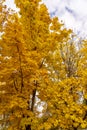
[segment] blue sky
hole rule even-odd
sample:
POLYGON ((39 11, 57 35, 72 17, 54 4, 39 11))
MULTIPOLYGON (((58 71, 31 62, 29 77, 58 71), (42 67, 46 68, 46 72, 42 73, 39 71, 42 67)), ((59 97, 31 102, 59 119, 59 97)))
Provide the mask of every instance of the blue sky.
MULTIPOLYGON (((69 28, 73 29, 74 32, 78 34, 78 35, 82 37, 86 37, 87 35, 87 0, 43 0, 43 1, 46 5, 50 14, 53 18, 53 16, 58 16, 59 20, 63 20, 64 23, 67 28, 69 28)), ((13 2, 14 4, 13 0, 7 0, 7 3, 9 7, 15 8, 15 4, 14 6, 13 2)))

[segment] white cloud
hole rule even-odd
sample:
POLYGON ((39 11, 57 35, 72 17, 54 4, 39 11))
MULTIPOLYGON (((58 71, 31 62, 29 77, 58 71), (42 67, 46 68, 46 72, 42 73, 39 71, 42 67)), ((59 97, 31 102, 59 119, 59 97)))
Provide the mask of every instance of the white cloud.
POLYGON ((59 0, 43 0, 43 1, 47 6, 50 12, 50 13, 55 11, 56 8, 59 3, 59 0))
POLYGON ((16 7, 14 3, 14 0, 6 0, 6 4, 8 7, 9 9, 11 6, 12 9, 16 9, 16 7))
POLYGON ((48 0, 43 0, 43 2, 47 5, 48 9, 51 14, 55 12, 55 15, 59 17, 60 20, 63 20, 67 28, 71 28, 76 32, 74 33, 79 33, 80 36, 85 35, 83 36, 87 35, 87 19, 86 21, 87 17, 87 0, 50 0, 52 1, 48 0))

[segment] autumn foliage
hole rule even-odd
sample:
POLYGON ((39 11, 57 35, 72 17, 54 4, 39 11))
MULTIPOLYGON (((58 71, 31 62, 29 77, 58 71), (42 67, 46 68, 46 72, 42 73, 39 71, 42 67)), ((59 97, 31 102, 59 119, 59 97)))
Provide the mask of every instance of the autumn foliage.
POLYGON ((0 124, 1 130, 76 130, 84 128, 87 128, 87 53, 86 55, 87 49, 87 40, 81 40, 75 35, 74 35, 72 31, 65 28, 63 23, 59 22, 58 17, 51 18, 45 5, 41 4, 41 0, 15 0, 15 3, 18 9, 19 7, 19 12, 15 12, 15 11, 6 7, 3 0, 1 0, 0 3, 0 124))

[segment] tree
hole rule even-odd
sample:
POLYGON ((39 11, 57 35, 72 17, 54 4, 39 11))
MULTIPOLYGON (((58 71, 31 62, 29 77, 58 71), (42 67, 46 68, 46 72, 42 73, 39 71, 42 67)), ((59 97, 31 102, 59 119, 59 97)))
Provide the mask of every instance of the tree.
MULTIPOLYGON (((1 67, 0 76, 0 113, 3 117, 1 121, 2 127, 6 126, 8 130, 35 130, 35 129, 39 130, 64 129, 76 129, 79 127, 86 128, 86 104, 78 102, 80 98, 80 94, 85 90, 86 92, 86 84, 83 82, 86 81, 86 77, 84 81, 83 64, 85 62, 83 54, 84 51, 77 50, 76 44, 72 36, 72 31, 65 28, 62 23, 60 23, 57 17, 53 18, 50 18, 47 8, 44 4, 39 4, 40 0, 15 0, 16 5, 20 9, 19 13, 16 13, 12 10, 7 10, 7 8, 1 4, 0 5, 1 9, 0 14, 3 17, 7 16, 7 19, 3 19, 2 23, 0 18, 0 20, 1 26, 1 33, 3 29, 3 33, 0 40, 0 69, 1 67), (40 112, 39 105, 42 106, 43 111, 40 112)), ((86 52, 84 55, 86 56, 86 52)))
POLYGON ((29 1, 22 3, 22 1, 20 1, 19 5, 21 4, 22 9, 20 10, 20 14, 18 15, 15 13, 11 13, 13 14, 9 15, 8 20, 5 26, 4 33, 0 41, 1 49, 2 47, 1 54, 2 59, 1 62, 1 71, 0 73, 1 77, 0 79, 2 83, 5 82, 5 84, 1 86, 1 109, 2 109, 1 113, 6 116, 4 120, 4 121, 8 127, 8 129, 32 129, 30 128, 35 129, 38 119, 36 120, 37 111, 35 108, 36 92, 38 92, 45 87, 48 81, 48 76, 47 71, 44 66, 44 60, 50 48, 49 47, 49 32, 48 28, 51 21, 46 8, 45 5, 41 5, 41 7, 39 7, 39 5, 38 1, 29 2, 29 1), (46 16, 45 14, 43 20, 43 13, 46 12, 46 16), (35 11, 36 7, 38 9, 35 11), (25 19, 27 19, 26 21, 25 23, 25 19), (42 87, 43 84, 43 88, 42 87))
POLYGON ((74 39, 73 41, 72 37, 69 41, 68 39, 67 42, 63 42, 58 45, 61 46, 57 48, 60 50, 55 51, 54 55, 51 56, 52 60, 52 61, 50 64, 52 72, 50 74, 52 75, 53 73, 53 77, 52 77, 54 84, 51 89, 50 91, 50 88, 48 92, 49 94, 47 103, 48 105, 47 112, 51 113, 46 117, 44 115, 44 118, 46 118, 46 123, 48 122, 52 129, 61 129, 59 128, 66 129, 72 129, 76 130, 79 128, 86 128, 87 126, 86 119, 87 121, 87 113, 86 106, 87 104, 83 102, 86 102, 86 88, 85 90, 86 84, 86 67, 85 69, 86 65, 86 43, 83 49, 84 41, 82 42, 82 46, 80 50, 78 50, 79 42, 77 45, 74 39))

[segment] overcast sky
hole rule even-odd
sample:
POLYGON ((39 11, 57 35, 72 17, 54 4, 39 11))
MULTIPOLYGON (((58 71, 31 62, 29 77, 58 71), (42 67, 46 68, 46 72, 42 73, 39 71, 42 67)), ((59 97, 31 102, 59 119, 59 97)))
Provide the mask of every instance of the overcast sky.
MULTIPOLYGON (((75 33, 79 34, 79 36, 83 36, 83 37, 87 36, 87 0, 43 0, 44 4, 45 3, 48 8, 49 12, 52 18, 54 16, 58 16, 58 18, 64 22, 67 28, 69 28, 73 29, 75 33)), ((13 0, 7 0, 7 1, 8 6, 12 6, 10 7, 15 8, 15 5, 13 4, 13 0)))

